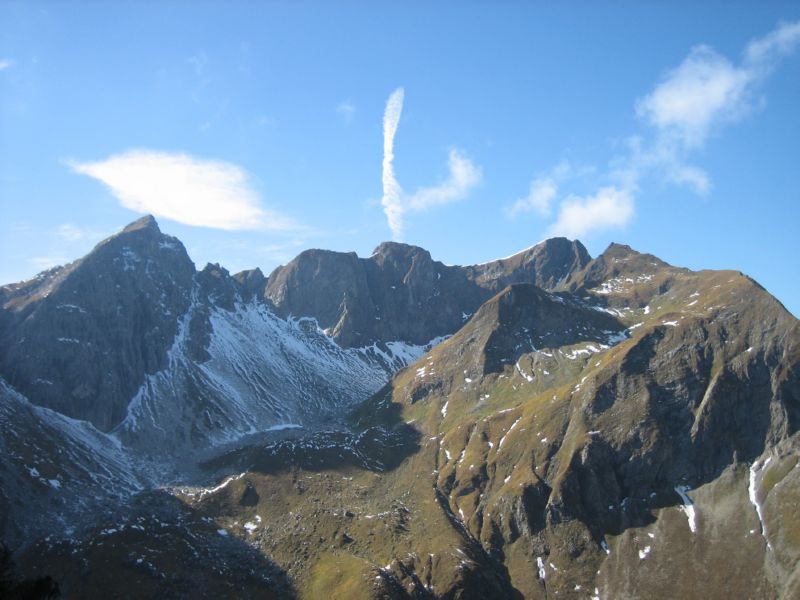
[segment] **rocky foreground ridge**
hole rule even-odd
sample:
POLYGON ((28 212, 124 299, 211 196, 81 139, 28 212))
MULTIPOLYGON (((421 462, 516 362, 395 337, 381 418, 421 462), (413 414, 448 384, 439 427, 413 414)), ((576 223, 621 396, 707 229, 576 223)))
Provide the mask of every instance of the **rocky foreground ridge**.
POLYGON ((53 576, 67 597, 542 598, 800 598, 800 327, 797 320, 757 283, 735 271, 688 271, 617 243, 593 260, 579 242, 551 239, 507 259, 466 267, 444 266, 419 247, 382 243, 370 257, 311 249, 266 277, 257 269, 233 275, 217 264, 197 272, 182 245, 146 216, 100 244, 85 258, 0 289, 0 539, 11 547, 24 577, 53 576))

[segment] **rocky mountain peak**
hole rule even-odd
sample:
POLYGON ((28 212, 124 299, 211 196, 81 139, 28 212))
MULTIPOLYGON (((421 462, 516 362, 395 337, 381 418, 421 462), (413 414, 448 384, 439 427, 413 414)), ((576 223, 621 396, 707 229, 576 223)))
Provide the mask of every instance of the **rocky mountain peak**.
POLYGON ((22 288, 27 294, 14 297, 14 306, 3 315, 3 327, 1 332, 0 368, 8 381, 35 403, 51 408, 71 417, 88 420, 104 431, 112 428, 123 418, 130 398, 147 374, 164 367, 167 351, 177 331, 178 319, 188 308, 195 269, 182 243, 174 237, 162 234, 151 215, 138 220, 96 246, 90 254, 66 267, 36 278, 22 288), (88 374, 85 365, 94 365, 88 374))
POLYGON ((496 260, 470 267, 476 278, 481 284, 497 291, 510 284, 522 282, 532 282, 544 289, 555 289, 565 281, 574 273, 584 268, 592 260, 586 249, 578 240, 573 241, 563 238, 551 238, 506 258, 496 260))
POLYGON ((226 278, 230 276, 229 271, 223 267, 218 263, 207 263, 201 272, 208 274, 208 275, 218 279, 222 278, 226 278))
POLYGON ((483 349, 480 354, 472 353, 473 357, 479 357, 482 362, 481 374, 502 371, 504 365, 512 364, 523 354, 545 348, 555 348, 585 342, 595 342, 599 345, 606 345, 610 340, 619 336, 624 328, 620 322, 610 314, 596 310, 570 298, 550 293, 531 283, 511 284, 481 306, 474 316, 454 337, 450 343, 454 346, 464 345, 483 349))
POLYGON ((589 253, 580 241, 572 240, 562 237, 548 239, 534 247, 523 260, 527 262, 532 262, 537 274, 537 284, 547 289, 552 289, 556 287, 572 273, 586 266, 591 260, 589 253))
POLYGON ((368 271, 372 272, 382 280, 381 285, 389 288, 393 285, 401 284, 413 290, 416 295, 423 294, 432 294, 438 274, 442 270, 437 268, 428 251, 416 246, 390 242, 385 242, 378 247, 365 265, 368 271))
POLYGON ((248 301, 254 298, 260 298, 264 296, 264 291, 267 283, 267 279, 259 268, 242 271, 231 276, 241 287, 241 293, 244 300, 248 301))
POLYGON ((639 252, 628 245, 612 242, 606 249, 596 260, 619 264, 624 263, 634 264, 638 266, 642 264, 649 264, 655 267, 670 266, 666 262, 651 254, 639 252))
POLYGON ((582 268, 572 271, 567 279, 559 284, 558 289, 571 292, 591 289, 602 285, 605 281, 612 285, 637 282, 650 281, 656 272, 662 272, 664 276, 682 270, 672 266, 653 255, 639 252, 627 245, 612 242, 600 256, 585 263, 582 268))
POLYGON ((611 242, 603 253, 603 255, 613 256, 614 255, 621 255, 640 254, 636 251, 629 245, 616 242, 611 242))
POLYGON ((527 250, 533 253, 547 252, 553 255, 553 258, 560 257, 567 257, 576 258, 581 262, 588 262, 591 258, 584 245, 578 240, 573 240, 563 237, 555 237, 544 240, 527 250))
POLYGON ((390 241, 386 241, 381 243, 374 249, 370 258, 378 262, 390 261, 396 263, 407 261, 416 257, 424 257, 430 260, 430 253, 426 250, 420 247, 403 243, 390 241))
POLYGON ((257 268, 240 271, 232 276, 243 285, 247 284, 250 285, 255 285, 258 283, 262 284, 266 282, 266 278, 260 268, 256 267, 257 268))
POLYGON ((194 273, 194 267, 182 243, 175 237, 162 233, 154 217, 148 215, 131 223, 115 234, 98 243, 89 255, 81 260, 83 269, 98 269, 112 272, 120 269, 124 272, 134 274, 143 266, 148 273, 153 273, 154 265, 158 264, 165 271, 190 269, 194 273))
POLYGON ((124 228, 123 228, 122 232, 131 232, 141 230, 148 230, 153 231, 156 233, 161 233, 156 220, 152 215, 149 214, 131 223, 124 228))

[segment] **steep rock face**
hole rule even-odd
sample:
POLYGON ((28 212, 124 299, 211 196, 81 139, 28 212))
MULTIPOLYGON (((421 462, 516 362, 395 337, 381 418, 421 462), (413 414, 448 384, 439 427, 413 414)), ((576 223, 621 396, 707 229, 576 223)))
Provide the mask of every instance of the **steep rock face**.
POLYGON ((557 284, 556 288, 574 293, 578 293, 600 286, 596 292, 602 295, 615 294, 627 288, 634 290, 641 284, 652 280, 654 273, 673 275, 687 270, 674 267, 652 255, 640 253, 623 244, 613 243, 599 256, 584 263, 581 268, 571 271, 568 277, 557 284))
POLYGON ((407 339, 422 343, 435 337, 451 334, 464 322, 466 314, 472 312, 486 298, 486 293, 472 285, 461 270, 433 261, 429 253, 421 248, 390 242, 379 245, 371 257, 364 263, 376 312, 373 322, 373 336, 380 340, 397 339, 407 339))
POLYGON ((240 284, 244 300, 249 301, 263 294, 263 291, 266 284, 266 278, 259 268, 243 271, 234 275, 233 278, 240 284))
POLYGON ((147 375, 165 367, 166 353, 177 331, 178 319, 189 306, 194 267, 181 243, 175 238, 162 234, 151 216, 132 224, 116 235, 101 243, 86 257, 66 267, 45 273, 34 280, 2 289, 2 329, 0 333, 0 371, 10 384, 34 402, 73 417, 88 420, 106 432, 123 419, 128 402, 147 375))
MULTIPOLYGON (((359 336, 354 328, 369 322, 374 316, 374 307, 369 296, 369 289, 363 267, 355 253, 340 253, 322 250, 309 250, 300 254, 285 268, 279 268, 269 276, 265 293, 266 297, 274 304, 282 316, 312 316, 317 319, 321 327, 332 330, 336 338, 359 336), (314 281, 314 290, 311 294, 305 289, 314 281)), ((370 341, 366 338, 358 341, 366 344, 370 341)))
POLYGON ((582 243, 576 240, 572 241, 565 238, 551 238, 510 257, 493 261, 479 265, 465 267, 471 278, 476 280, 481 285, 498 291, 512 283, 533 283, 545 290, 554 290, 572 274, 580 271, 592 260, 582 243))
POLYGON ((572 298, 550 294, 532 284, 513 284, 482 306, 469 323, 458 335, 470 338, 466 343, 471 346, 473 339, 481 339, 479 355, 484 363, 480 375, 503 371, 506 365, 514 364, 520 356, 535 351, 539 348, 554 348, 593 341, 602 346, 620 337, 625 327, 612 315, 585 305, 572 298))
POLYGON ((577 269, 582 269, 589 261, 588 253, 580 243, 557 238, 542 243, 509 258, 469 267, 448 266, 433 260, 428 252, 418 247, 392 242, 380 244, 369 258, 361 259, 354 254, 314 250, 304 252, 286 266, 277 268, 268 278, 265 294, 283 317, 290 314, 315 317, 339 344, 350 347, 401 339, 416 344, 423 344, 436 337, 451 334, 486 300, 510 283, 534 283, 548 290, 563 281, 577 269))

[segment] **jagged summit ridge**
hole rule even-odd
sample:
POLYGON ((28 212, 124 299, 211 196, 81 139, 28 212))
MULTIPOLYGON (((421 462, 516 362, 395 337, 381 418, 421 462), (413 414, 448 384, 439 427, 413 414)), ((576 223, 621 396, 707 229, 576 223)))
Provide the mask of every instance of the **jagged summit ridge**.
POLYGON ((350 346, 401 339, 421 344, 437 336, 452 334, 486 300, 511 283, 531 282, 550 290, 586 264, 591 259, 581 243, 556 237, 508 258, 472 266, 450 266, 434 260, 428 251, 418 247, 394 242, 383 242, 369 258, 359 258, 356 254, 314 250, 302 253, 287 265, 278 268, 269 276, 264 294, 273 304, 279 314, 302 314, 314 316, 341 345, 350 346))
POLYGON ((157 233, 162 233, 154 216, 149 214, 129 224, 121 230, 125 233, 144 229, 151 230, 157 233))
POLYGON ((385 241, 379 244, 372 252, 371 256, 381 255, 382 256, 391 256, 423 254, 430 255, 428 251, 418 246, 394 241, 385 241))
POLYGON ((452 334, 495 290, 501 279, 533 277, 526 266, 515 272, 515 266, 495 268, 494 273, 447 266, 432 260, 427 250, 390 241, 380 245, 374 255, 364 260, 353 254, 308 249, 285 267, 279 268, 267 278, 257 269, 231 276, 225 268, 214 263, 197 272, 180 240, 162 233, 154 217, 147 215, 126 226, 118 233, 99 243, 86 257, 22 284, 3 287, 2 338, 4 343, 0 356, 0 373, 31 401, 92 422, 105 431, 117 426, 125 416, 128 404, 145 379, 166 368, 170 349, 194 298, 201 294, 195 316, 187 323, 190 355, 194 360, 208 360, 212 306, 234 311, 237 302, 266 300, 279 316, 311 316, 343 347, 368 347, 402 342, 422 346, 435 338, 452 334), (91 377, 84 376, 85 364, 98 366, 91 377))

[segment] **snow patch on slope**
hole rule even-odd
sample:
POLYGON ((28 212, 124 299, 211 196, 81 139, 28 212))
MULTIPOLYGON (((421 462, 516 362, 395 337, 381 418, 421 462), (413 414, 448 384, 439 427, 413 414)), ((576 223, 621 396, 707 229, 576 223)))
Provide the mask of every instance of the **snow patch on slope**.
MULTIPOLYGON (((390 341, 383 344, 376 342, 369 346, 361 347, 356 350, 373 363, 376 360, 380 362, 388 372, 392 373, 416 361, 435 346, 449 338, 449 335, 434 338, 425 344, 418 345, 400 341, 390 341)), ((425 376, 423 371, 421 376, 425 376)))
POLYGON ((693 503, 686 492, 690 490, 689 486, 682 485, 684 486, 678 486, 674 488, 681 498, 683 502, 681 509, 687 516, 689 527, 692 533, 695 533, 697 528, 696 523, 696 515, 693 503))
POLYGON ((328 423, 357 402, 365 399, 386 383, 393 372, 391 367, 422 353, 399 343, 389 345, 391 354, 384 352, 385 361, 361 349, 343 349, 321 332, 313 319, 281 319, 261 303, 237 303, 233 312, 212 306, 208 315, 211 331, 207 347, 208 359, 202 362, 192 356, 189 326, 193 319, 202 318, 195 291, 190 308, 180 321, 178 331, 168 355, 168 365, 164 370, 148 376, 130 404, 127 416, 114 434, 126 444, 151 452, 209 447, 237 440, 245 435, 328 423))
POLYGON ((771 461, 771 457, 767 457, 761 464, 759 461, 754 461, 750 468, 749 475, 749 481, 748 492, 749 498, 755 509, 760 523, 760 531, 762 536, 766 542, 768 550, 772 551, 772 547, 768 538, 762 502, 759 499, 758 483, 763 475, 763 471, 771 461))

